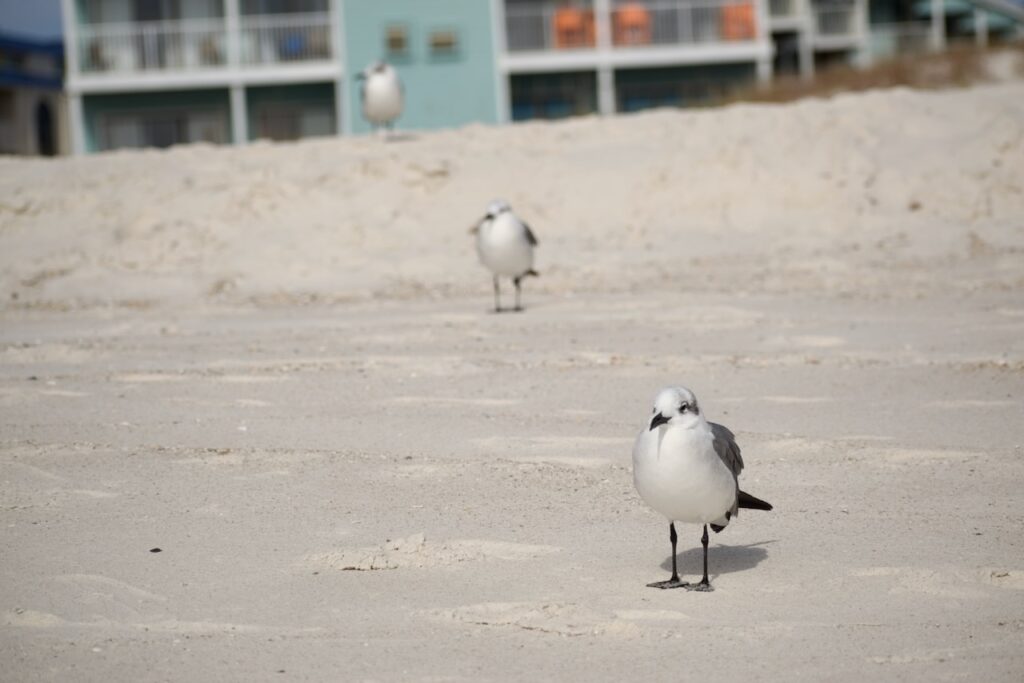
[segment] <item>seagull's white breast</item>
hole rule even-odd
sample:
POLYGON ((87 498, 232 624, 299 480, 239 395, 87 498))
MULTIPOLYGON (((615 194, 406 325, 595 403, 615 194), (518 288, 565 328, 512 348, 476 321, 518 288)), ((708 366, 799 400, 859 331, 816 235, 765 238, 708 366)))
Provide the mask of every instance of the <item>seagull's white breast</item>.
POLYGON ((671 521, 691 523, 709 523, 722 519, 731 508, 737 496, 735 478, 714 450, 711 429, 705 424, 689 429, 670 425, 643 431, 638 435, 633 452, 634 484, 641 497, 648 505, 671 521))
POLYGON ((506 211, 492 219, 484 221, 477 234, 477 249, 481 262, 496 275, 511 277, 521 276, 533 268, 533 246, 528 239, 526 228, 518 218, 510 211, 506 211))
POLYGON ((387 71, 380 73, 373 73, 368 76, 363 87, 363 113, 365 118, 373 124, 385 124, 394 121, 401 114, 403 107, 403 98, 399 80, 395 71, 387 71))

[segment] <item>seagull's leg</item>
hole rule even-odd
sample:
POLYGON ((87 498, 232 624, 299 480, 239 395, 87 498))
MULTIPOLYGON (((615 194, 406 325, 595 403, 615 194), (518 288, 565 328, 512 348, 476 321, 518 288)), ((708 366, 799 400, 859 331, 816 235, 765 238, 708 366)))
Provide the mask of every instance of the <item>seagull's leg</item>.
POLYGON ((521 284, 522 276, 513 279, 515 287, 515 311, 523 311, 520 301, 521 295, 521 284))
POLYGON ((688 590, 704 592, 709 592, 713 590, 708 577, 708 535, 707 526, 705 523, 701 540, 703 548, 703 578, 698 584, 688 585, 688 590))
POLYGON ((674 527, 674 522, 670 522, 670 539, 672 547, 672 575, 670 579, 665 581, 660 581, 647 584, 648 587, 652 587, 666 589, 685 587, 691 586, 689 583, 680 581, 677 570, 677 561, 676 557, 677 537, 676 531, 674 527))
POLYGON ((494 275, 493 280, 495 302, 494 313, 501 313, 500 300, 500 287, 498 275, 494 275))

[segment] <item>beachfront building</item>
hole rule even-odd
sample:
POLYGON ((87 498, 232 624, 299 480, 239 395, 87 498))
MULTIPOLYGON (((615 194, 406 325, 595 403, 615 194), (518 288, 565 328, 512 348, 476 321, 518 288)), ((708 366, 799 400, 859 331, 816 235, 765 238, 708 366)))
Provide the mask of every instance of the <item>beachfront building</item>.
POLYGON ((476 121, 493 123, 501 120, 496 72, 492 3, 487 0, 177 0, 62 0, 68 56, 67 86, 75 150, 80 153, 130 147, 164 147, 185 142, 240 143, 260 139, 283 140, 369 130, 359 114, 358 83, 353 76, 376 59, 386 59, 396 65, 406 85, 406 109, 397 124, 404 129, 438 128, 476 121))
POLYGON ((60 43, 36 41, 8 35, 0 35, 0 154, 40 155, 47 156, 66 153, 68 149, 64 100, 62 90, 63 48, 60 43))
POLYGON ((67 54, 67 88, 73 144, 77 153, 131 147, 163 147, 184 142, 239 143, 262 138, 279 140, 341 132, 344 94, 340 22, 338 0, 62 0, 67 54))
MULTIPOLYGON (((359 114, 358 81, 353 77, 370 63, 383 58, 395 65, 406 87, 406 105, 397 127, 410 130, 599 113, 629 112, 656 106, 688 106, 717 99, 734 89, 768 81, 775 74, 795 73, 809 78, 817 68, 835 63, 863 65, 884 54, 886 31, 896 24, 912 38, 926 29, 929 47, 944 45, 945 35, 959 27, 949 8, 967 0, 63 0, 69 117, 74 151, 83 152, 195 142, 240 143, 260 139, 286 140, 319 135, 361 133, 370 129, 359 114)), ((889 51, 901 51, 911 42, 902 34, 889 42, 889 51)), ((1016 0, 971 0, 975 4, 1009 4, 1016 0)), ((974 9, 965 17, 988 29, 974 9)))
POLYGON ((556 118, 574 114, 627 112, 655 106, 681 106, 703 102, 738 84, 771 79, 773 53, 764 0, 503 0, 498 6, 502 30, 499 63, 509 119, 556 118))

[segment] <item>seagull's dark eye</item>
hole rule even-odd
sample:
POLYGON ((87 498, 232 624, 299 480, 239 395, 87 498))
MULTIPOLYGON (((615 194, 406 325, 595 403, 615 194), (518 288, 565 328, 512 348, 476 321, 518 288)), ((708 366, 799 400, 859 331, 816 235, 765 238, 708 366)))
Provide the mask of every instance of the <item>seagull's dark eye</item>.
POLYGON ((686 411, 689 407, 688 404, 684 403, 680 405, 679 410, 681 413, 686 411))

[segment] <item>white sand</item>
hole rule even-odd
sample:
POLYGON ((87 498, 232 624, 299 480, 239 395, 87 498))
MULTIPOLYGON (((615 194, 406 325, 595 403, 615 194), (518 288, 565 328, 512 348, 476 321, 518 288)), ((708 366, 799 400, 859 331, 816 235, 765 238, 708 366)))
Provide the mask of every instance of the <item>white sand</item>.
MULTIPOLYGON (((0 658, 4 680, 415 680, 577 678, 605 680, 1022 680, 1024 656, 1024 84, 927 94, 893 91, 795 104, 459 130, 383 144, 377 139, 328 140, 235 149, 191 148, 51 161, 0 160, 0 658), (668 529, 632 492, 628 451, 658 388, 683 381, 698 393, 708 415, 737 431, 747 463, 743 487, 777 505, 773 513, 746 512, 712 544, 713 594, 653 591, 643 583, 668 576, 668 529), (538 234, 540 279, 527 281, 523 315, 491 316, 489 276, 475 262, 468 228, 497 195, 507 198, 538 234)), ((683 526, 679 561, 688 577, 700 570, 699 529, 683 526)))

